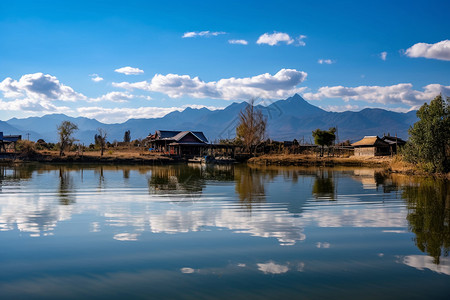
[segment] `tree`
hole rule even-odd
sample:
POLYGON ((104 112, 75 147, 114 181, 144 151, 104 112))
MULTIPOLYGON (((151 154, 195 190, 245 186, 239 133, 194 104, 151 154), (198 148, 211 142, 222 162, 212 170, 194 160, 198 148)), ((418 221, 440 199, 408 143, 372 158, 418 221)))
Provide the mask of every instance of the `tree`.
POLYGON ((128 131, 125 131, 123 141, 126 143, 130 143, 131 139, 131 135, 130 130, 126 130, 128 131))
POLYGON ((320 155, 322 158, 324 150, 324 146, 331 146, 335 140, 336 138, 335 134, 336 130, 337 129, 333 127, 328 130, 328 131, 317 129, 314 131, 312 133, 316 145, 320 145, 321 147, 321 151, 320 155))
POLYGON ((57 128, 59 139, 60 156, 64 156, 64 150, 69 146, 76 140, 71 136, 75 133, 74 132, 78 130, 78 126, 75 124, 69 121, 63 121, 57 128))
POLYGON ((264 140, 265 136, 267 121, 266 117, 261 113, 263 112, 255 107, 255 99, 251 99, 250 101, 244 110, 240 111, 239 118, 239 124, 236 128, 236 135, 238 139, 242 141, 246 151, 251 152, 251 149, 259 144, 264 140))
POLYGON ((425 103, 416 113, 419 120, 409 130, 409 142, 401 152, 406 161, 413 163, 421 167, 428 172, 448 172, 450 169, 448 154, 450 147, 450 125, 449 102, 449 97, 444 98, 441 94, 432 100, 429 104, 425 103))
POLYGON ((95 138, 95 144, 99 146, 101 151, 101 156, 103 156, 104 150, 106 146, 106 141, 107 133, 104 129, 100 128, 98 128, 98 130, 99 134, 96 134, 94 138, 95 138))

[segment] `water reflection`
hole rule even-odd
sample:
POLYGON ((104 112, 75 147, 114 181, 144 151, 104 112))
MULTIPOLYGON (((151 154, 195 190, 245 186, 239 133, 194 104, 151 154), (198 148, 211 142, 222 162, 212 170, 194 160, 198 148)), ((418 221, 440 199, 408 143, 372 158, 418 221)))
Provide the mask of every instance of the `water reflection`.
MULTIPOLYGON (((448 255, 450 243, 450 204, 448 182, 429 179, 421 180, 398 176, 392 176, 374 169, 333 169, 266 167, 181 165, 166 166, 81 166, 26 165, 19 167, 0 167, 0 182, 3 189, 0 195, 0 230, 7 231, 18 229, 33 236, 52 235, 58 223, 94 211, 98 217, 89 221, 89 231, 93 233, 112 231, 111 237, 119 241, 138 241, 144 232, 161 233, 181 233, 205 231, 209 228, 223 228, 239 233, 268 238, 275 238, 281 245, 293 245, 306 239, 305 227, 331 228, 344 227, 380 227, 385 234, 404 233, 407 228, 415 234, 415 242, 419 250, 433 257, 433 263, 438 264, 448 255), (399 201, 406 201, 407 206, 403 205, 399 201), (316 200, 335 200, 330 202, 316 200)), ((323 241, 315 241, 316 248, 329 248, 330 243, 323 241)))
POLYGON ((408 212, 407 219, 409 223, 409 228, 416 236, 414 240, 418 248, 432 257, 435 264, 439 264, 442 256, 448 257, 450 246, 450 195, 449 184, 441 180, 437 180, 430 178, 418 180, 403 186, 403 191, 402 196, 407 202, 408 212))
POLYGON ((60 167, 59 172, 59 184, 58 188, 59 202, 62 205, 68 205, 72 204, 76 202, 75 197, 74 190, 75 190, 74 186, 74 182, 72 177, 70 171, 67 171, 64 167, 60 167))
POLYGON ((324 171, 326 170, 321 169, 316 176, 312 190, 312 194, 319 200, 335 200, 335 188, 334 181, 332 176, 333 172, 330 170, 324 171))

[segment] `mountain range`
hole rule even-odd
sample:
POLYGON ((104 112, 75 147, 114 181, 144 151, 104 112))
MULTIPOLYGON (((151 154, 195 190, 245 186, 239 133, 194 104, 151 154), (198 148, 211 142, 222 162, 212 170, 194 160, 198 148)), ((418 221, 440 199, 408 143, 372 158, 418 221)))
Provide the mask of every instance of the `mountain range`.
MULTIPOLYGON (((217 110, 185 108, 185 110, 172 112, 160 118, 130 119, 123 123, 117 124, 106 124, 93 119, 82 117, 70 117, 63 114, 51 114, 40 117, 31 117, 22 119, 14 118, 7 121, 0 121, 0 130, 7 134, 20 134, 25 138, 33 140, 43 139, 48 142, 57 142, 57 127, 61 122, 66 120, 77 124, 79 129, 74 136, 81 142, 87 144, 93 143, 98 127, 106 130, 108 134, 107 141, 122 141, 125 130, 130 130, 132 139, 143 138, 157 130, 188 130, 203 131, 210 141, 234 137, 239 113, 248 105, 245 101, 241 103, 234 103, 223 109, 217 110)), ((337 126, 339 141, 349 140, 356 141, 367 135, 381 135, 389 133, 405 139, 408 137, 408 128, 417 121, 416 112, 400 113, 379 109, 373 109, 367 108, 357 112, 350 111, 340 112, 329 112, 310 104, 299 95, 295 95, 285 100, 279 100, 267 106, 257 106, 267 118, 267 136, 272 139, 281 141, 295 139, 306 142, 312 142, 311 132, 317 128, 326 129, 337 126)))

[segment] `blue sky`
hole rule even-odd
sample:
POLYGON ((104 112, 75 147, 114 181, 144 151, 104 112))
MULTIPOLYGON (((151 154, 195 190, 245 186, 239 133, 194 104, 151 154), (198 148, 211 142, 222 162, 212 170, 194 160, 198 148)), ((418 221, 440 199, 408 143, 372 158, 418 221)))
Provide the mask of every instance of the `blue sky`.
POLYGON ((257 96, 265 104, 299 93, 310 103, 331 111, 360 110, 366 107, 378 107, 398 111, 407 111, 419 106, 441 92, 450 96, 450 27, 448 23, 450 1, 173 1, 0 1, 0 120, 6 120, 12 117, 38 116, 50 113, 65 113, 72 116, 87 116, 107 123, 122 122, 129 118, 159 117, 171 111, 191 107, 219 108, 257 96))

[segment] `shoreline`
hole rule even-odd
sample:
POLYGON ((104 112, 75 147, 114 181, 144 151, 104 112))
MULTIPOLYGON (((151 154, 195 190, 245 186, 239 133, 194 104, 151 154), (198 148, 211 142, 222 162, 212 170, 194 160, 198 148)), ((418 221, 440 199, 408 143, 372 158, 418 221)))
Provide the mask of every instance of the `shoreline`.
MULTIPOLYGON (((316 167, 357 167, 382 168, 389 173, 415 176, 436 177, 450 180, 450 173, 444 174, 429 174, 415 168, 415 166, 402 161, 394 156, 358 157, 354 156, 346 157, 320 157, 315 155, 301 154, 267 154, 248 159, 245 163, 249 165, 258 166, 293 166, 316 167)), ((61 158, 58 153, 45 151, 46 152, 38 152, 33 155, 20 157, 20 155, 14 159, 0 161, 3 164, 37 163, 62 164, 96 164, 119 165, 170 165, 174 164, 187 163, 187 160, 174 158, 157 154, 151 154, 139 152, 126 152, 106 153, 102 156, 96 152, 85 152, 82 156, 75 153, 69 153, 61 158)))

